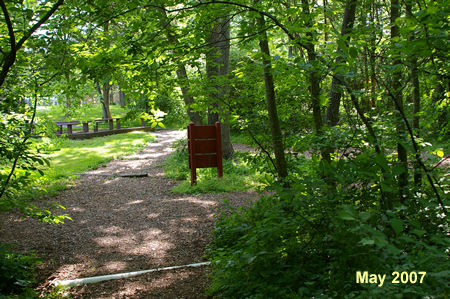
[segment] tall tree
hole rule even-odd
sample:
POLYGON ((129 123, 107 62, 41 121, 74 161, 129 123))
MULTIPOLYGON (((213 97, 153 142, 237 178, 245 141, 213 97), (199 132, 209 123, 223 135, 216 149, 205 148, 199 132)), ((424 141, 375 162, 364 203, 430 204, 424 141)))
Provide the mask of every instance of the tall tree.
POLYGON ((229 96, 230 90, 228 82, 230 51, 230 26, 228 17, 224 16, 216 21, 210 31, 208 41, 211 47, 206 56, 206 72, 208 81, 212 86, 207 89, 215 91, 210 93, 210 101, 215 111, 208 110, 208 123, 212 124, 220 120, 222 124, 222 149, 224 158, 229 158, 233 156, 234 152, 230 137, 229 108, 226 104, 229 100, 229 96))
MULTIPOLYGON (((339 119, 339 110, 341 99, 342 94, 342 90, 341 86, 344 79, 344 75, 338 73, 334 75, 332 81, 329 96, 329 102, 326 115, 326 124, 330 126, 337 126, 339 119)), ((354 23, 357 3, 357 0, 347 0, 346 3, 342 25, 341 30, 341 37, 346 47, 348 47, 351 35, 350 34, 354 23)), ((339 55, 343 51, 339 45, 337 51, 339 53, 335 61, 336 66, 342 63, 345 63, 345 59, 343 55, 339 55)))
MULTIPOLYGON (((202 124, 202 120, 198 111, 194 111, 191 106, 194 102, 194 98, 191 93, 190 89, 189 80, 187 73, 185 63, 178 61, 176 73, 186 107, 187 107, 187 112, 191 122, 193 122, 198 125, 202 124)), ((178 42, 171 22, 167 16, 164 6, 161 6, 159 9, 161 17, 161 25, 164 29, 165 27, 167 39, 170 44, 175 47, 173 51, 174 56, 179 59, 181 55, 179 51, 176 48, 178 42)))
POLYGON ((399 193, 400 201, 403 202, 407 195, 408 177, 408 166, 407 151, 403 144, 405 143, 406 129, 401 115, 404 113, 402 90, 401 56, 397 53, 395 45, 400 37, 399 30, 396 20, 400 17, 400 4, 398 0, 392 0, 390 8, 390 29, 391 47, 393 51, 392 68, 393 69, 391 79, 391 98, 395 112, 396 119, 397 143, 398 165, 400 169, 398 179, 399 193))
MULTIPOLYGON (((110 96, 111 86, 110 82, 111 78, 111 74, 107 74, 106 79, 105 77, 103 84, 101 92, 97 85, 98 92, 100 93, 101 97, 100 101, 102 105, 102 118, 105 119, 111 118, 110 105, 110 96)), ((109 30, 109 22, 105 22, 104 27, 104 34, 108 36, 109 30)), ((111 43, 108 37, 105 39, 107 40, 105 45, 104 46, 106 51, 108 51, 111 46, 111 43)))
MULTIPOLYGON (((317 63, 317 55, 315 49, 313 29, 313 22, 312 15, 310 9, 309 0, 302 0, 302 9, 304 16, 306 19, 305 26, 309 29, 306 34, 306 42, 303 44, 307 52, 308 62, 313 66, 309 72, 309 78, 310 90, 313 113, 314 123, 316 134, 320 134, 323 125, 322 114, 320 104, 320 75, 316 65, 317 63)), ((330 163, 330 158, 324 155, 324 159, 330 163)))
POLYGON ((208 33, 207 41, 211 48, 207 51, 205 56, 206 66, 207 87, 209 99, 208 100, 208 124, 213 124, 219 120, 218 105, 218 98, 217 100, 219 85, 218 87, 217 77, 219 73, 219 69, 220 63, 222 59, 221 55, 221 51, 218 45, 220 42, 222 32, 222 25, 220 21, 216 21, 213 25, 211 29, 208 33))
MULTIPOLYGON (((410 79, 412 87, 413 116, 412 126, 417 137, 419 135, 420 123, 419 118, 420 106, 420 86, 418 73, 417 60, 417 55, 411 55, 408 60, 409 64, 410 72, 410 79)), ((420 185, 422 178, 420 166, 417 161, 417 156, 414 165, 414 182, 416 186, 420 185)), ((409 18, 413 18, 412 8, 414 3, 413 1, 408 0, 405 5, 406 13, 409 18)), ((414 42, 415 38, 413 33, 411 33, 408 39, 410 42, 414 42)), ((421 155, 418 152, 417 155, 421 155)))
POLYGON ((100 101, 102 109, 102 118, 104 119, 111 118, 110 105, 110 90, 111 86, 109 82, 109 79, 107 78, 101 87, 98 81, 96 81, 97 92, 100 94, 101 98, 100 101))
POLYGON ((288 175, 285 157, 284 148, 280 125, 278 116, 274 83, 271 60, 270 50, 266 31, 265 30, 265 23, 264 16, 260 15, 257 20, 259 29, 261 32, 259 36, 259 45, 262 56, 263 67, 264 71, 265 93, 266 105, 269 117, 269 120, 272 138, 272 144, 275 155, 276 170, 279 177, 284 178, 288 175))

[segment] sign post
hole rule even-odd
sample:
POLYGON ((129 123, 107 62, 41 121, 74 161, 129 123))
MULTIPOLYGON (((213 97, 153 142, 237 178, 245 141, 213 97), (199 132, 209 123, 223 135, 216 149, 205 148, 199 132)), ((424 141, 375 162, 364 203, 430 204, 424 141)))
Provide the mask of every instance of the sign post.
POLYGON ((215 125, 195 125, 192 121, 188 126, 188 141, 189 161, 189 165, 191 172, 191 185, 195 185, 196 181, 196 168, 202 168, 217 167, 217 174, 219 178, 223 176, 222 154, 221 133, 221 127, 220 122, 216 122, 215 125))

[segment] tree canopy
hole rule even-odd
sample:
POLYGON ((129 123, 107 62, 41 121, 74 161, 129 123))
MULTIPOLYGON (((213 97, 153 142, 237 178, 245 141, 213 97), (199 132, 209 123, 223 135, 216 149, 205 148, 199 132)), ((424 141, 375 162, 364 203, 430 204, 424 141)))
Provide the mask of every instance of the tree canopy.
MULTIPOLYGON (((190 121, 197 124, 213 123, 219 119, 225 127, 222 133, 225 158, 233 157, 230 131, 245 134, 261 149, 256 164, 273 174, 268 187, 276 191, 270 199, 275 207, 262 200, 248 213, 221 222, 210 251, 216 264, 212 290, 224 296, 250 296, 261 291, 263 295, 335 296, 354 292, 376 292, 351 285, 352 275, 337 272, 339 268, 349 264, 357 249, 348 249, 339 238, 343 238, 364 252, 351 266, 363 268, 367 258, 367 266, 380 271, 380 263, 404 269, 432 269, 444 256, 449 178, 446 174, 449 134, 449 1, 365 1, 366 0, 322 1, 28 0, 0 1, 0 211, 21 206, 14 192, 26 184, 28 171, 36 170, 36 165, 47 162, 31 147, 30 138, 35 127, 36 105, 46 98, 55 98, 69 110, 82 104, 88 95, 99 99, 104 118, 110 117, 110 94, 115 85, 127 98, 127 105, 137 112, 150 114, 161 109, 184 126, 190 121), (262 261, 272 261, 280 273, 292 266, 292 278, 274 279, 269 285, 259 285, 255 272, 265 273, 262 281, 270 281, 276 273, 270 273, 262 261), (266 217, 271 224, 281 221, 287 226, 262 227, 278 236, 264 239, 257 222, 266 217), (247 222, 248 227, 243 233, 236 223, 247 222), (431 259, 425 260, 422 255, 432 248, 431 259), (247 254, 246 267, 237 255, 247 254), (253 282, 247 289, 239 281, 253 282), (238 270, 247 268, 252 278, 238 270), (263 238, 260 247, 253 238, 263 238), (375 247, 385 254, 373 254, 375 247), (293 288, 281 291, 283 284, 293 288)), ((434 288, 440 294, 440 276, 436 274, 426 292, 422 293, 414 285, 405 292, 425 294, 434 288)))

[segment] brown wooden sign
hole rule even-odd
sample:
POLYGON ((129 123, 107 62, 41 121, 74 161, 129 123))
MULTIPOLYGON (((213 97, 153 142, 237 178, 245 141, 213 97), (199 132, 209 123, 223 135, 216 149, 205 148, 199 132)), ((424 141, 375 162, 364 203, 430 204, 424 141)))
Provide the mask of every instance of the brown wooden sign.
POLYGON ((215 125, 195 125, 192 121, 188 127, 188 139, 189 161, 189 165, 191 172, 191 185, 196 184, 196 169, 200 168, 217 167, 218 178, 223 176, 221 133, 221 126, 219 122, 216 122, 215 125))

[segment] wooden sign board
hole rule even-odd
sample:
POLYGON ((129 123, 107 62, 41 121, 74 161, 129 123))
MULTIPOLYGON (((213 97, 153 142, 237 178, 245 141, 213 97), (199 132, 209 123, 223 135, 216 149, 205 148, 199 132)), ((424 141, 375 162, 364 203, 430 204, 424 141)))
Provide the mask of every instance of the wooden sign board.
POLYGON ((188 141, 189 161, 189 165, 191 172, 191 185, 196 184, 196 168, 202 168, 217 167, 217 173, 218 177, 223 177, 221 134, 221 127, 220 122, 216 122, 215 125, 195 125, 192 121, 188 126, 188 141))

